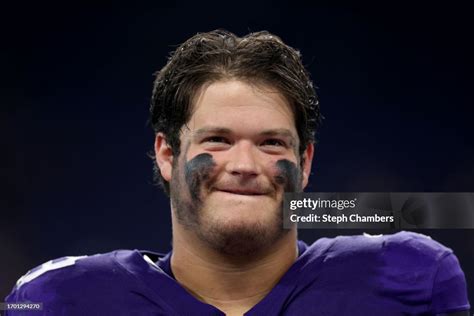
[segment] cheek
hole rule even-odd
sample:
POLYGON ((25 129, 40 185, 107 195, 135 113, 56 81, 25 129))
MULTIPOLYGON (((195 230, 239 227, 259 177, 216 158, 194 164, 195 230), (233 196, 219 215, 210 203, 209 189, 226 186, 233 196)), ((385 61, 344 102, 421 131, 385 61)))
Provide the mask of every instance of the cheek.
POLYGON ((300 168, 293 162, 289 160, 285 159, 281 159, 274 163, 274 181, 283 188, 285 192, 302 192, 302 172, 300 168))
POLYGON ((206 181, 210 178, 216 165, 216 164, 211 154, 204 153, 196 156, 190 160, 185 163, 184 168, 184 173, 185 181, 187 185, 193 199, 199 200, 199 196, 201 184, 206 181))

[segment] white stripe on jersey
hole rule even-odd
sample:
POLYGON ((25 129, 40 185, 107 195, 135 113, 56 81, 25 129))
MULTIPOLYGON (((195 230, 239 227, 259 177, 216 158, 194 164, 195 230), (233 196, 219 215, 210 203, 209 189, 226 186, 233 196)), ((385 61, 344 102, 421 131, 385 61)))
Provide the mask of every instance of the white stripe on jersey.
POLYGON ((74 265, 77 260, 87 257, 88 256, 69 256, 62 259, 64 260, 51 260, 43 264, 35 269, 29 271, 17 281, 16 286, 18 288, 24 284, 29 282, 43 274, 49 271, 58 269, 73 265, 74 265))

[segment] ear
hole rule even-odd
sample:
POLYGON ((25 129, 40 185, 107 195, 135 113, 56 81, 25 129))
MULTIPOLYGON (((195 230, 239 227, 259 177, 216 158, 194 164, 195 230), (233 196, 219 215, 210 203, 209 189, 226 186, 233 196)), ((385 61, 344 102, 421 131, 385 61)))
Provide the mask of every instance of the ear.
POLYGON ((311 173, 312 161, 314 154, 314 145, 313 143, 309 143, 306 148, 301 158, 305 160, 304 161, 302 168, 302 185, 303 189, 307 186, 309 179, 309 177, 311 173))
POLYGON ((173 161, 173 153, 171 148, 169 144, 167 143, 166 138, 163 133, 157 133, 155 139, 154 147, 155 153, 155 158, 161 174, 164 179, 169 182, 171 180, 173 161))

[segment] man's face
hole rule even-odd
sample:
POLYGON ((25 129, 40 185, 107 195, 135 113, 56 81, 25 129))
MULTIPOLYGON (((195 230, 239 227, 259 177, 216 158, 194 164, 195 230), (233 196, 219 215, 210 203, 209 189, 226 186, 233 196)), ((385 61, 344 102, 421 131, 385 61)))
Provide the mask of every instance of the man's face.
POLYGON ((298 153, 299 139, 295 126, 293 113, 286 99, 274 89, 268 86, 252 85, 236 80, 216 82, 203 87, 196 97, 191 118, 181 131, 181 153, 173 163, 170 185, 173 211, 179 223, 188 229, 194 230, 199 238, 220 251, 231 253, 248 253, 273 243, 286 233, 282 224, 282 202, 284 191, 301 191, 307 182, 312 154, 312 144, 309 155, 305 152, 306 167, 301 168, 301 158, 298 153))

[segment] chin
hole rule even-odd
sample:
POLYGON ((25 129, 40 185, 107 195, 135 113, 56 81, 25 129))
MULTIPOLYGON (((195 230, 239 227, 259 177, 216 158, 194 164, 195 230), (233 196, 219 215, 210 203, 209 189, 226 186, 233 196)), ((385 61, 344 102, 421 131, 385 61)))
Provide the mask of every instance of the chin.
POLYGON ((247 256, 258 252, 274 243, 284 235, 287 231, 283 229, 282 218, 272 210, 272 212, 258 212, 261 214, 243 214, 246 212, 232 212, 230 215, 227 209, 227 214, 212 213, 219 216, 210 216, 205 218, 201 218, 201 225, 198 233, 199 237, 211 247, 218 251, 227 255, 240 256, 247 256))
POLYGON ((272 203, 253 203, 251 204, 244 202, 237 204, 233 204, 225 206, 209 205, 209 207, 204 207, 200 215, 201 220, 213 226, 226 228, 231 231, 235 231, 249 229, 262 230, 269 231, 283 228, 283 215, 277 206, 272 203))

